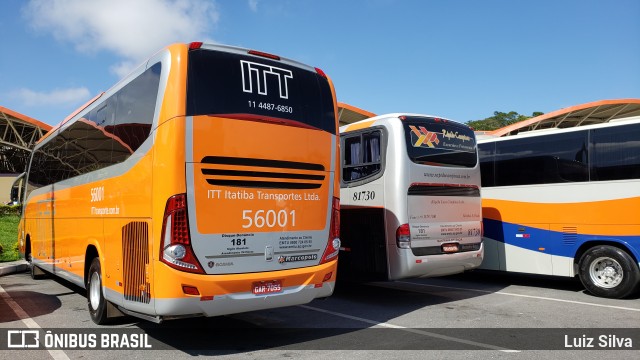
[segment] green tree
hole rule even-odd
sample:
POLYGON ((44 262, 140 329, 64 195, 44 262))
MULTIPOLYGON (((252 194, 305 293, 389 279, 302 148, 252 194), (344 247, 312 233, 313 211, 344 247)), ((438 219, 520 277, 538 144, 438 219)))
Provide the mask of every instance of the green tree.
POLYGON ((498 111, 494 111, 494 115, 490 117, 480 120, 476 120, 468 121, 467 124, 475 130, 482 131, 488 131, 498 129, 508 125, 532 118, 544 114, 541 112, 533 112, 531 116, 522 115, 514 111, 511 111, 507 113, 498 111))

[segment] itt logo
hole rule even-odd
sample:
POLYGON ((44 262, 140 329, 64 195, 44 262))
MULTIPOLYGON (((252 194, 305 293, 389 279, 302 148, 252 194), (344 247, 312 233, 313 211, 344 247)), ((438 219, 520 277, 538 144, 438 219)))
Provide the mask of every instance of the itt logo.
POLYGON ((252 93, 257 89, 257 93, 261 95, 268 95, 267 88, 267 82, 268 76, 277 79, 279 87, 279 97, 283 99, 288 99, 288 80, 293 78, 292 71, 272 66, 241 60, 243 88, 243 92, 252 93))

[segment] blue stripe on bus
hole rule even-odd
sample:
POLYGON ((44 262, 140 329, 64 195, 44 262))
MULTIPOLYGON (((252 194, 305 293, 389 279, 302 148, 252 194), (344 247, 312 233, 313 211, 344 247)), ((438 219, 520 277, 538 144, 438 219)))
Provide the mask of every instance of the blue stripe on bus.
POLYGON ((636 260, 640 259, 640 254, 637 249, 640 249, 640 236, 614 236, 590 234, 564 234, 561 232, 548 230, 517 224, 484 218, 483 220, 484 228, 484 236, 503 243, 529 250, 552 255, 568 257, 573 258, 581 245, 588 241, 601 241, 614 242, 623 245, 632 253, 636 260))

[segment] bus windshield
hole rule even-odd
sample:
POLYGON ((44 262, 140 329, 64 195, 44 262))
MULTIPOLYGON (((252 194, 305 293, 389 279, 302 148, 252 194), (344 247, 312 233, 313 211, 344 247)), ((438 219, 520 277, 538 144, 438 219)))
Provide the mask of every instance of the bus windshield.
POLYGON ((281 121, 286 124, 311 127, 336 134, 335 117, 331 90, 328 80, 316 72, 284 62, 278 62, 260 57, 202 49, 189 51, 187 98, 187 116, 214 115, 252 120, 281 121))
POLYGON ((415 163, 426 165, 474 168, 477 163, 476 143, 474 134, 472 129, 456 122, 440 120, 432 118, 414 117, 406 117, 403 122, 408 156, 415 163))

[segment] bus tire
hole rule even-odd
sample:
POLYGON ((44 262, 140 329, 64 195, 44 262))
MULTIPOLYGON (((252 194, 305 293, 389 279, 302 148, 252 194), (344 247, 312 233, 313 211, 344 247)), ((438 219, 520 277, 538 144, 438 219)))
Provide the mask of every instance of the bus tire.
POLYGON ((587 250, 580 259, 579 264, 579 276, 582 283, 588 291, 597 296, 612 298, 623 298, 631 294, 638 285, 640 278, 640 270, 638 266, 631 256, 623 250, 614 246, 602 245, 598 245, 587 250))
POLYGON ((87 297, 90 316, 93 322, 99 325, 107 324, 107 307, 102 288, 102 281, 101 266, 99 258, 95 257, 92 261, 88 274, 86 287, 87 291, 87 297))

